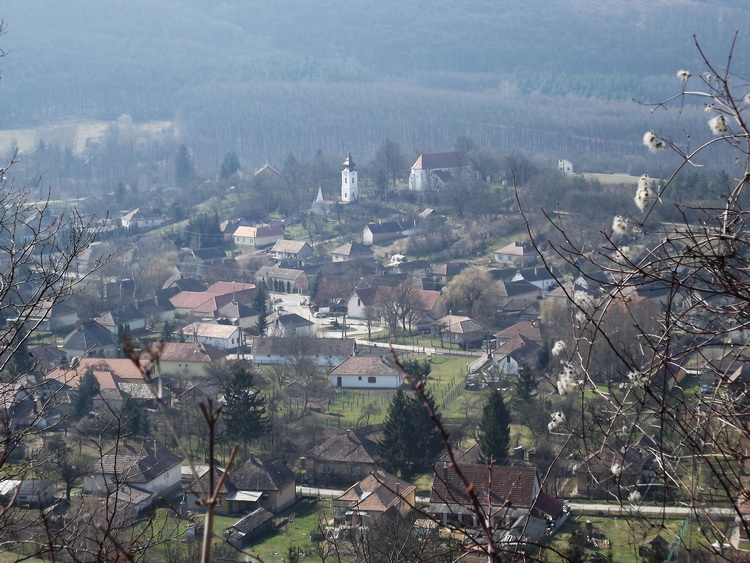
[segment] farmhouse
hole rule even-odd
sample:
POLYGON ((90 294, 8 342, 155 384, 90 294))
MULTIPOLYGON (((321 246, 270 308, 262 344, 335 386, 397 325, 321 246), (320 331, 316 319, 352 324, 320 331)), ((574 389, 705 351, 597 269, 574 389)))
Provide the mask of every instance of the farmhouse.
POLYGON ((400 387, 403 382, 403 372, 391 361, 384 356, 366 356, 362 357, 350 357, 331 371, 329 378, 332 386, 340 388, 387 388, 394 389, 400 387))

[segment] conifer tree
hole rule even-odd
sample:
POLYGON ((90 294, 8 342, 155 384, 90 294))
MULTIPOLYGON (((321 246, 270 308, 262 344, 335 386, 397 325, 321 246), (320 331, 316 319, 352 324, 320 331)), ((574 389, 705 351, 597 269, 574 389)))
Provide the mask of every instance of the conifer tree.
MULTIPOLYGON (((384 425, 383 438, 379 445, 382 466, 388 471, 408 479, 415 474, 429 470, 433 460, 443 447, 443 442, 434 422, 428 415, 428 410, 419 397, 409 397, 402 390, 398 390, 389 407, 384 425)), ((435 411, 434 400, 429 392, 425 392, 425 400, 429 402, 431 407, 435 411)))
POLYGON ((236 365, 231 367, 231 376, 224 386, 224 392, 225 404, 223 410, 223 415, 225 426, 224 434, 229 441, 240 442, 247 450, 247 444, 265 433, 270 427, 270 421, 267 414, 266 399, 253 388, 253 373, 242 366, 236 365))
POLYGON ((504 401, 501 390, 493 389, 490 393, 482 411, 482 417, 479 424, 478 444, 480 448, 480 458, 483 463, 506 464, 510 442, 510 415, 504 401))
POLYGON ((73 413, 76 418, 81 418, 90 412, 93 405, 93 398, 100 392, 100 386, 98 381, 92 371, 89 370, 84 373, 80 380, 77 388, 72 395, 71 400, 73 413))

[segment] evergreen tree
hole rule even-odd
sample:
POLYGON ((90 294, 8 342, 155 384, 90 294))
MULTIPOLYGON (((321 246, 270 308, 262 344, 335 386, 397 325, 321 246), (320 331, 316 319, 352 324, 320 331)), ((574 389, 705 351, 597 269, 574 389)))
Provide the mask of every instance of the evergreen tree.
POLYGON ((79 419, 86 415, 91 411, 93 404, 93 399, 100 391, 100 385, 93 372, 89 370, 84 373, 80 380, 77 388, 72 394, 71 401, 72 411, 75 418, 79 419))
MULTIPOLYGON (((398 390, 389 407, 384 426, 382 439, 379 445, 381 464, 387 471, 400 474, 404 478, 409 479, 415 474, 429 470, 433 459, 441 450, 443 446, 442 438, 438 432, 434 422, 428 415, 427 409, 420 399, 408 397, 402 390, 398 390)), ((425 392, 425 398, 434 410, 434 400, 429 392, 425 392)))
POLYGON ((535 397, 535 393, 538 386, 538 382, 533 372, 527 365, 522 365, 519 371, 516 383, 516 390, 517 408, 526 408, 533 403, 535 397))
POLYGON ((510 442, 510 415, 504 401, 501 390, 493 389, 490 393, 482 411, 482 415, 479 425, 478 443, 480 448, 480 458, 483 463, 506 464, 510 442))
POLYGON ((425 382, 431 372, 431 364, 426 360, 419 361, 421 360, 411 359, 413 360, 408 360, 402 363, 404 370, 410 377, 414 385, 420 382, 425 382))
POLYGON ((264 308, 259 314, 255 326, 258 332, 259 336, 264 337, 267 329, 267 317, 268 315, 264 308))
POLYGON ((122 430, 128 435, 135 437, 146 437, 150 431, 150 422, 148 416, 148 411, 138 407, 137 402, 131 399, 127 399, 124 404, 122 412, 122 430))
POLYGON ((388 408, 383 428, 383 436, 378 447, 378 452, 380 456, 380 463, 386 471, 395 474, 401 472, 405 466, 405 461, 409 454, 408 450, 407 431, 410 425, 408 417, 409 411, 408 404, 409 400, 402 389, 398 389, 388 408))
POLYGON ((236 173, 241 169, 240 163, 236 153, 232 152, 226 154, 222 162, 220 172, 220 177, 223 179, 228 179, 236 173))
POLYGON ((323 277, 323 273, 322 270, 318 270, 318 271, 310 286, 310 298, 312 302, 316 300, 320 284, 323 277))
POLYGON ((267 305, 268 295, 264 284, 261 284, 261 286, 257 288, 257 290, 252 302, 252 308, 259 312, 265 312, 267 309, 267 305))
POLYGON ((195 177, 195 171, 190 153, 187 147, 184 144, 179 147, 175 163, 175 181, 178 186, 184 187, 192 181, 195 177))
POLYGON ((224 392, 225 404, 223 410, 223 415, 225 428, 224 433, 227 440, 239 442, 247 449, 247 444, 260 436, 270 429, 270 421, 267 414, 266 399, 253 388, 253 372, 240 365, 231 366, 230 378, 224 385, 224 392))

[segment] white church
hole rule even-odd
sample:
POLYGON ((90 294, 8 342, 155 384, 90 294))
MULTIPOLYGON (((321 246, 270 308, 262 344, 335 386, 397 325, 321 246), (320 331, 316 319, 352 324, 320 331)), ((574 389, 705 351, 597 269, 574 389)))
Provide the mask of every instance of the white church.
MULTIPOLYGON (((347 152, 341 175, 340 203, 346 204, 356 202, 359 198, 358 175, 354 161, 349 150, 347 152)), ((311 207, 312 212, 316 214, 324 214, 331 211, 331 209, 337 202, 323 199, 322 188, 319 187, 317 196, 311 207)))

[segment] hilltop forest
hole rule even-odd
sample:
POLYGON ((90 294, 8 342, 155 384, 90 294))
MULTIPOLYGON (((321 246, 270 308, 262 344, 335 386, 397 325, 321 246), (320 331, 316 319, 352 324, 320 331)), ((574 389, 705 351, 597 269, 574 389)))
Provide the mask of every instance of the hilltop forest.
MULTIPOLYGON (((505 153, 520 152, 551 159, 571 158, 584 170, 641 174, 646 166, 639 137, 655 124, 650 109, 632 100, 652 100, 675 88, 675 71, 700 67, 693 34, 710 60, 725 61, 736 31, 750 24, 750 5, 743 0, 610 0, 527 1, 417 2, 338 0, 312 3, 300 0, 278 3, 199 0, 28 2, 9 0, 0 14, 7 28, 2 40, 0 130, 88 120, 170 123, 161 137, 130 146, 135 158, 158 162, 173 159, 179 144, 190 146, 198 170, 207 177, 217 175, 223 156, 234 151, 244 164, 280 163, 290 153, 309 159, 319 150, 339 156, 349 148, 362 159, 371 159, 384 139, 391 139, 409 153, 448 150, 460 134, 505 153)), ((665 127, 680 119, 686 131, 703 118, 700 106, 677 113, 658 113, 665 127)), ((738 76, 750 76, 750 61, 735 58, 733 69, 738 76)), ((95 158, 102 147, 91 144, 71 149, 95 158)), ((66 141, 40 135, 45 144, 65 150, 66 141)), ((735 51, 747 51, 750 38, 740 33, 735 51)), ((13 139, 0 150, 14 149, 13 139)), ((53 186, 57 178, 45 176, 53 186)))

